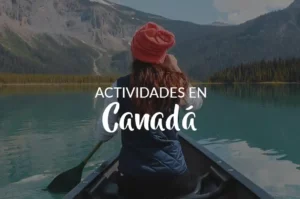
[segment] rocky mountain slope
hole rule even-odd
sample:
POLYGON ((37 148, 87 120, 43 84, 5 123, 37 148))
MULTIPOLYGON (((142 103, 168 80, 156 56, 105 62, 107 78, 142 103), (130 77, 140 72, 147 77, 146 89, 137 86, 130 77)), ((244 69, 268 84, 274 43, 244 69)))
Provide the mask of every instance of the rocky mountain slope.
POLYGON ((292 5, 284 10, 267 14, 237 26, 196 25, 192 23, 172 20, 142 12, 123 6, 111 3, 104 0, 0 0, 0 72, 33 73, 93 74, 123 73, 128 72, 131 59, 129 49, 131 38, 137 28, 148 21, 157 22, 175 33, 177 40, 177 46, 171 51, 178 57, 181 67, 195 79, 204 79, 210 74, 223 68, 244 62, 262 59, 271 59, 275 57, 300 56, 300 0, 296 0, 292 5))
POLYGON ((286 58, 291 57, 300 57, 300 0, 297 0, 287 8, 283 10, 274 12, 264 15, 240 25, 236 26, 221 27, 215 32, 211 34, 199 37, 190 41, 186 41, 176 46, 175 52, 181 60, 184 58, 187 62, 187 66, 189 66, 189 72, 191 72, 197 77, 204 77, 225 67, 233 66, 242 63, 246 63, 252 61, 264 59, 269 60, 278 57, 286 58), (190 49, 187 51, 182 51, 182 49, 190 49))

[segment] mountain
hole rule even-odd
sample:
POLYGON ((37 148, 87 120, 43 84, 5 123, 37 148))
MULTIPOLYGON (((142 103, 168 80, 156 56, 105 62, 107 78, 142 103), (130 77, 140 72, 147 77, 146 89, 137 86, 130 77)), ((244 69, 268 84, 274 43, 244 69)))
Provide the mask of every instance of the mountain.
POLYGON ((191 73, 196 77, 205 78, 209 75, 225 68, 241 64, 264 59, 269 60, 280 57, 282 58, 299 57, 300 55, 300 17, 299 0, 297 0, 287 8, 283 10, 272 12, 259 17, 237 26, 231 26, 219 27, 214 33, 202 36, 189 41, 186 41, 177 45, 174 51, 178 58, 185 61, 186 66, 190 66, 186 70, 191 73))
POLYGON ((299 0, 297 0, 284 10, 274 12, 264 15, 240 25, 231 26, 207 25, 200 25, 188 22, 173 20, 139 11, 103 0, 4 0, 0 0, 0 72, 31 73, 93 74, 125 73, 129 70, 131 58, 129 50, 131 38, 137 28, 149 21, 155 22, 174 32, 176 36, 177 44, 171 51, 178 57, 180 66, 192 77, 198 79, 204 79, 218 70, 245 62, 264 59, 271 59, 275 57, 291 57, 300 55, 300 17, 299 0))
POLYGON ((177 26, 181 26, 197 34, 199 26, 191 23, 174 21, 158 16, 134 10, 130 8, 112 3, 104 0, 38 0, 0 0, 0 72, 33 73, 93 74, 123 73, 128 71, 130 56, 128 58, 128 51, 132 36, 138 27, 149 21, 155 21, 163 24, 167 24, 177 34, 178 38, 185 38, 185 32, 177 26))
POLYGON ((105 72, 109 65, 109 61, 105 63, 107 57, 111 56, 111 52, 126 50, 128 47, 128 41, 135 30, 137 25, 128 22, 130 14, 123 14, 117 11, 113 4, 109 4, 104 1, 100 4, 83 0, 41 0, 37 1, 33 0, 0 0, 0 18, 1 42, 0 55, 2 59, 1 68, 1 72, 38 73, 89 74, 94 73, 99 74, 105 72))
POLYGON ((210 25, 217 26, 228 26, 232 24, 228 24, 223 22, 216 21, 214 22, 210 25))
POLYGON ((289 7, 289 8, 294 10, 299 9, 300 9, 300 0, 294 0, 294 1, 289 7))

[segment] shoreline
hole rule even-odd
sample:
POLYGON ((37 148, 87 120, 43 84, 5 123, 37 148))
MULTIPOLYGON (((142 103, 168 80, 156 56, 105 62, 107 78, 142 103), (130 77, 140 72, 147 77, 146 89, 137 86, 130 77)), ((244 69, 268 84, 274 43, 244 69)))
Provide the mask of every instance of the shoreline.
POLYGON ((234 82, 230 83, 220 82, 201 82, 200 84, 217 85, 228 85, 243 84, 253 84, 251 85, 258 84, 300 84, 300 82, 234 82))
POLYGON ((108 85, 112 84, 114 82, 104 82, 102 83, 7 83, 1 84, 0 82, 0 86, 87 86, 108 85))
MULTIPOLYGON (((103 82, 99 83, 0 83, 0 87, 3 86, 98 86, 109 85, 113 83, 114 82, 103 82)), ((228 85, 233 84, 231 85, 238 84, 300 84, 300 82, 235 82, 231 83, 219 82, 191 82, 191 84, 196 85, 194 84, 207 85, 228 85)))

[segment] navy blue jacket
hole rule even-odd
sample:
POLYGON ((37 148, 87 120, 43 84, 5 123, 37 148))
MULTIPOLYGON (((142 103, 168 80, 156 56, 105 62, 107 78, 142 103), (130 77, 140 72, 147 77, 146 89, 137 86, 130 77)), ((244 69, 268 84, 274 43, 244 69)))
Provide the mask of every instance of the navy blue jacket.
MULTIPOLYGON (((175 130, 166 130, 162 132, 161 130, 152 130, 148 131, 142 128, 141 131, 137 129, 133 132, 128 129, 121 131, 122 146, 119 158, 119 171, 126 175, 137 176, 173 176, 180 175, 187 171, 187 167, 178 137, 178 132, 175 130)), ((125 112, 130 112, 134 114, 133 109, 133 105, 130 97, 119 95, 118 101, 120 105, 119 114, 120 118, 125 112)), ((117 86, 130 88, 130 75, 117 79, 117 86)), ((131 118, 132 122, 135 121, 131 118)), ((133 127, 136 127, 133 123, 133 127)))

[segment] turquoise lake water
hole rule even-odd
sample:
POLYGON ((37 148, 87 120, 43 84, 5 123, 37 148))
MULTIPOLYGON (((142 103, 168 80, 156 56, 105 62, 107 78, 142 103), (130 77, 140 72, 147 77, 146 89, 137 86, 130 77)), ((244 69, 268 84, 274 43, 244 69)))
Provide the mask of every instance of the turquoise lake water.
MULTIPOLYGON (((198 132, 186 131, 184 132, 213 152, 257 184, 262 187, 276 198, 300 198, 300 85, 294 85, 255 85, 245 86, 207 86, 207 97, 204 101, 203 107, 197 112, 196 125, 198 132)), ((52 180, 55 175, 78 164, 93 147, 97 142, 97 135, 94 131, 94 127, 103 107, 103 101, 100 97, 95 101, 94 96, 97 89, 91 90, 81 90, 72 92, 50 91, 45 87, 42 92, 28 92, 21 89, 12 92, 8 89, 0 89, 0 198, 49 199, 58 199, 64 197, 60 195, 52 195, 41 190, 52 180)), ((117 152, 120 147, 119 137, 115 137, 101 148, 89 162, 85 169, 84 176, 93 170, 103 161, 117 152)))

